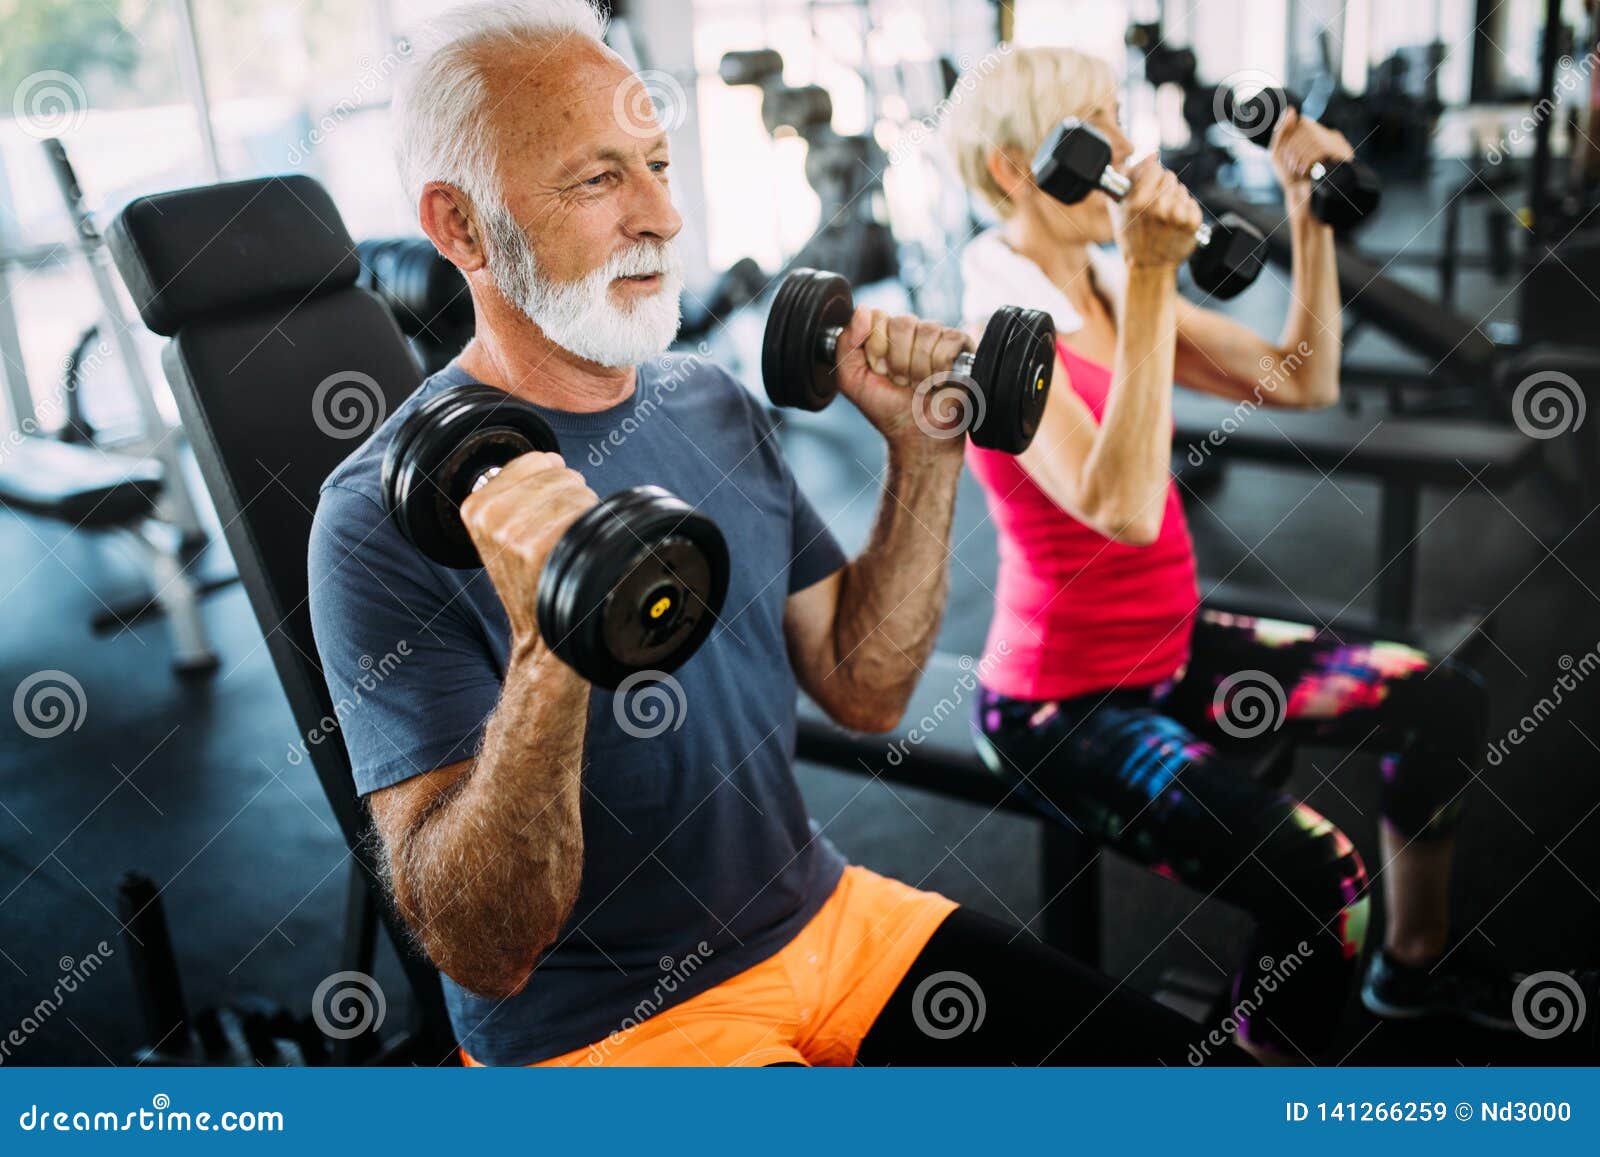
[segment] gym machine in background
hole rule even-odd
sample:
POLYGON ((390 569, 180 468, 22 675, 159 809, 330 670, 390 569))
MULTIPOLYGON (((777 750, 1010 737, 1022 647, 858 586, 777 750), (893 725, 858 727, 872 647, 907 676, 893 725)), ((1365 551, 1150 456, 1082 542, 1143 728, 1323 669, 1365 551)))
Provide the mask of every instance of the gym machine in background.
POLYGON ((116 605, 104 603, 90 621, 96 633, 118 632, 152 615, 165 615, 172 635, 174 672, 184 676, 209 674, 219 664, 200 613, 200 599, 237 581, 231 572, 205 579, 198 572, 209 541, 186 476, 183 432, 162 417, 112 280, 109 258, 62 141, 50 137, 42 142, 76 236, 75 252, 86 259, 100 307, 100 322, 85 330, 66 361, 61 390, 65 420, 54 438, 38 434, 38 415, 18 365, 6 368, 14 428, 0 448, 0 504, 29 515, 65 522, 74 529, 99 531, 133 550, 147 579, 148 591, 116 605), (137 407, 139 428, 134 436, 111 442, 88 424, 80 391, 87 370, 114 353, 137 407))
POLYGON ((806 178, 820 200, 820 226, 788 263, 787 268, 807 266, 837 270, 852 283, 863 285, 891 279, 900 272, 896 244, 887 219, 881 173, 888 167, 888 159, 869 134, 843 136, 832 129, 833 103, 826 89, 816 85, 790 86, 783 81, 783 57, 774 49, 728 52, 720 59, 719 75, 728 86, 751 86, 760 89, 762 122, 770 135, 790 130, 808 144, 805 166, 806 178))

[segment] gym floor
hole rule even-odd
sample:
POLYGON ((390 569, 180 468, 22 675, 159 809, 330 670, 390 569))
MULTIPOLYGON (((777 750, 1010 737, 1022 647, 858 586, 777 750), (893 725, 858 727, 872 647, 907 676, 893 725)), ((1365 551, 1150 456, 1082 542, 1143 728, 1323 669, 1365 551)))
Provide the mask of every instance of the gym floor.
MULTIPOLYGON (((301 1011, 338 962, 349 858, 310 766, 288 759, 295 727, 242 590, 235 586, 209 599, 205 613, 224 663, 211 682, 187 686, 169 675, 167 638, 159 621, 109 639, 89 635, 91 613, 138 589, 132 561, 93 536, 0 512, 0 557, 11 559, 0 593, 7 628, 0 683, 11 688, 39 669, 67 669, 85 688, 88 725, 47 741, 0 728, 0 1007, 23 1013, 104 939, 117 954, 3 1061, 12 1064, 129 1064, 143 1038, 115 913, 118 878, 132 868, 160 884, 191 1008, 257 994, 301 1011)), ((1454 913, 1464 950, 1521 971, 1594 965, 1600 958, 1600 819, 1594 786, 1600 759, 1600 685, 1586 683, 1498 766, 1481 767, 1461 835, 1454 913)), ((1495 641, 1474 656, 1495 697, 1490 736, 1502 736, 1576 659, 1600 643, 1600 526, 1559 508, 1550 488, 1529 481, 1498 497, 1480 488, 1429 494, 1420 549, 1418 613, 1425 621, 1474 607, 1497 607, 1495 641)), ((1363 481, 1232 463, 1220 483, 1188 498, 1204 576, 1369 609, 1378 492, 1363 481)), ((820 767, 801 766, 800 777, 815 818, 849 857, 1023 926, 1034 921, 1044 900, 1037 887, 1037 823, 820 767)), ((1243 948, 1246 924, 1239 914, 1107 856, 1105 968, 1139 990, 1154 992, 1169 969, 1217 979, 1243 948)), ((788 456, 808 493, 848 548, 865 539, 876 501, 881 445, 861 420, 831 412, 821 427, 790 427, 788 456)), ((1431 1022, 1403 1026, 1370 1019, 1352 998, 1339 1058, 1346 1064, 1571 1064, 1573 1046, 1431 1022)), ((975 485, 965 481, 957 516, 957 553, 940 649, 971 653, 983 647, 994 578, 994 536, 975 485)), ((1312 747, 1303 751, 1291 786, 1347 831, 1375 867, 1377 774, 1373 758, 1312 747)), ((1374 249, 1429 248, 1439 229, 1426 195, 1395 191, 1368 242, 1374 249)), ((1459 304, 1491 318, 1506 315, 1510 285, 1466 275, 1459 304)), ((407 988, 386 949, 378 970, 392 1025, 404 1024, 407 988)), ((1282 313, 1270 275, 1245 301, 1270 330, 1282 313)), ((1364 362, 1397 354, 1364 341, 1352 351, 1364 362)), ((1431 292, 1428 274, 1392 269, 1431 292)))

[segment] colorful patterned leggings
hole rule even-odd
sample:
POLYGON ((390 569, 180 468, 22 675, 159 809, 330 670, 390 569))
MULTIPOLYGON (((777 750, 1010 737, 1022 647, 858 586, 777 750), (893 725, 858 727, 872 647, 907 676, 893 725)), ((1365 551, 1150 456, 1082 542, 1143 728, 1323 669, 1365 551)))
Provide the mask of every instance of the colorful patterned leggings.
POLYGON ((975 717, 978 745, 993 769, 1039 810, 1158 872, 1248 911, 1256 921, 1254 941, 1232 984, 1235 1016, 1241 1038, 1292 1055, 1312 1056, 1332 1042, 1357 967, 1368 921, 1367 873, 1351 842, 1338 828, 1291 795, 1250 779, 1225 752, 1282 727, 1310 739, 1382 751, 1382 818, 1405 839, 1436 840, 1453 832, 1474 761, 1481 755, 1487 720, 1487 697, 1475 674, 1449 662, 1434 664, 1421 652, 1394 643, 1342 641, 1308 626, 1205 611, 1196 619, 1190 662, 1182 678, 1153 688, 1121 689, 1059 701, 1025 701, 983 691, 975 717))

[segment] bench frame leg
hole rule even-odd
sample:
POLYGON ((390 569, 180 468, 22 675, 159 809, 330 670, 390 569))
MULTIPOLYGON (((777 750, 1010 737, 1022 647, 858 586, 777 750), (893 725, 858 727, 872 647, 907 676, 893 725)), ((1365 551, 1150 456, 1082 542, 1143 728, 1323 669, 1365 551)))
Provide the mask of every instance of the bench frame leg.
POLYGON ((1100 849, 1090 838, 1048 821, 1042 828, 1040 868, 1042 934, 1046 943, 1068 953, 1086 965, 1097 968, 1101 965, 1100 849))
MULTIPOLYGON (((166 617, 173 644, 173 670, 180 675, 205 675, 215 670, 219 663, 202 616, 200 600, 204 591, 185 563, 177 530, 149 519, 136 528, 129 528, 128 539, 136 546, 151 578, 153 593, 145 607, 159 607, 166 617)), ((136 613, 128 617, 135 619, 143 615, 136 613)))
POLYGON ((1410 628, 1414 605, 1416 574, 1418 525, 1420 520, 1421 488, 1417 484, 1390 480, 1382 487, 1379 526, 1379 572, 1377 580, 1377 621, 1380 627, 1410 628))

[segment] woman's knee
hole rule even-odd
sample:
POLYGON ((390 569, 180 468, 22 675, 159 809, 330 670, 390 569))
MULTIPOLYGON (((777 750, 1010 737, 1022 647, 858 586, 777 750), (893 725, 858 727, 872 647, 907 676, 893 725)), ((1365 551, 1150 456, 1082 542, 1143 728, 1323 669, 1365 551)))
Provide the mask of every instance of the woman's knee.
POLYGON ((1490 701, 1486 683, 1474 670, 1451 659, 1445 659, 1430 668, 1424 675, 1416 677, 1411 683, 1416 704, 1414 726, 1435 742, 1474 748, 1481 744, 1488 722, 1490 701))
POLYGON ((1308 942, 1309 951, 1318 951, 1329 943, 1323 938, 1330 935, 1344 958, 1357 957, 1365 941, 1369 907, 1369 879, 1362 857, 1342 830, 1303 803, 1296 803, 1293 812, 1271 839, 1255 853, 1270 883, 1254 906, 1258 920, 1286 929, 1302 928, 1319 943, 1308 942))
POLYGON ((1402 750, 1385 758, 1382 763, 1384 820, 1407 840, 1436 840, 1450 837, 1459 825, 1464 795, 1482 754, 1489 713, 1489 696, 1483 680, 1471 669, 1447 659, 1413 682, 1406 690, 1411 697, 1410 737, 1402 750))

